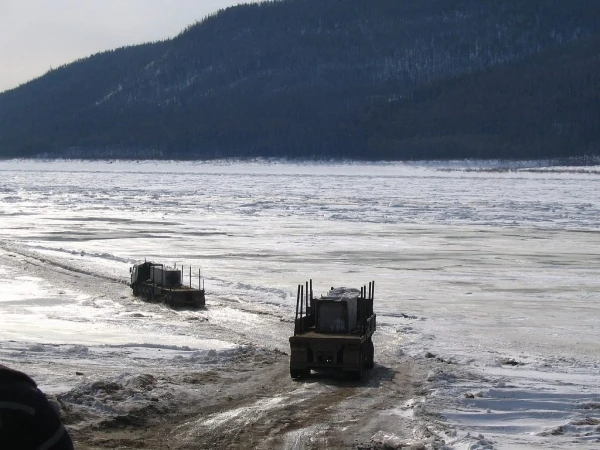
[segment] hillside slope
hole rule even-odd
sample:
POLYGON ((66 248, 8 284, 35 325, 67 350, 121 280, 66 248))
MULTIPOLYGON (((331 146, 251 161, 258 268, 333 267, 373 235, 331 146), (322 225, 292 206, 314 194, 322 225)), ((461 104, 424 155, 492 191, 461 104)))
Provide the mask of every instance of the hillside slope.
MULTIPOLYGON (((525 3, 515 0, 407 1, 371 0, 288 0, 228 8, 190 27, 173 40, 104 52, 58 69, 16 89, 0 94, 0 156, 55 156, 133 158, 146 157, 202 158, 236 156, 340 157, 362 158, 383 157, 394 159, 418 157, 424 146, 411 144, 392 127, 393 119, 382 125, 364 118, 366 112, 373 118, 373 104, 387 110, 381 99, 392 100, 408 97, 410 93, 450 79, 461 79, 517 61, 529 61, 540 51, 562 47, 570 48, 600 30, 600 4, 584 0, 546 0, 525 3)), ((543 60, 532 67, 532 78, 545 71, 543 60)), ((452 157, 462 154, 461 144, 452 148, 452 157)), ((493 102, 481 111, 486 114, 495 110, 493 102)), ((462 93, 468 103, 469 91, 462 93)))
POLYGON ((595 155, 600 155, 600 33, 557 51, 545 52, 530 60, 496 68, 480 73, 437 83, 396 101, 375 101, 360 119, 351 125, 357 133, 366 137, 370 155, 375 158, 392 159, 400 153, 403 159, 468 158, 531 158, 535 159, 595 155))

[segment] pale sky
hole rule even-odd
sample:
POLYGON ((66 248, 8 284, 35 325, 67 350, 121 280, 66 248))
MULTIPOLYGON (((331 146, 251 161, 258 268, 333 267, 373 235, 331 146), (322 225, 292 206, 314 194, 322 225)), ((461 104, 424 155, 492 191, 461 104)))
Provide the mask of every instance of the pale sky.
POLYGON ((0 0, 0 93, 44 74, 50 69, 95 53, 124 46, 165 39, 177 35, 187 26, 220 9, 240 3, 248 3, 253 0, 0 0))

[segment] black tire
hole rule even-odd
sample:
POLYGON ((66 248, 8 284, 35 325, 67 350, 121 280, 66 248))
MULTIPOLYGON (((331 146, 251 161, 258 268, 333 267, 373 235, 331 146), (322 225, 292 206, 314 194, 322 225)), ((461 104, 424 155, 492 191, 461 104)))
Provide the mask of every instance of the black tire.
POLYGON ((365 363, 365 368, 368 369, 373 369, 374 365, 374 347, 371 339, 369 339, 366 344, 366 347, 367 359, 365 363))
POLYGON ((352 373, 352 378, 357 381, 358 381, 362 380, 364 373, 365 364, 364 361, 364 350, 361 345, 361 347, 358 359, 358 370, 353 372, 352 373))
POLYGON ((290 375, 292 379, 301 379, 306 378, 310 376, 310 369, 294 369, 290 368, 290 375))

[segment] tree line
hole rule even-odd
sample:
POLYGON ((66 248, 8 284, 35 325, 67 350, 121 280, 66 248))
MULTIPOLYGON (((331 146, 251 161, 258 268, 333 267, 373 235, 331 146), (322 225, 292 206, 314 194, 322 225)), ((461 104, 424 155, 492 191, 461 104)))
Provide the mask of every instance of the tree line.
POLYGON ((190 26, 174 39, 104 52, 54 70, 18 88, 0 94, 0 156, 55 156, 145 158, 201 158, 270 156, 300 158, 407 159, 471 157, 539 157, 597 152, 598 93, 593 50, 600 28, 600 4, 583 0, 541 0, 533 3, 514 0, 419 0, 415 1, 363 0, 289 0, 231 7, 190 26))

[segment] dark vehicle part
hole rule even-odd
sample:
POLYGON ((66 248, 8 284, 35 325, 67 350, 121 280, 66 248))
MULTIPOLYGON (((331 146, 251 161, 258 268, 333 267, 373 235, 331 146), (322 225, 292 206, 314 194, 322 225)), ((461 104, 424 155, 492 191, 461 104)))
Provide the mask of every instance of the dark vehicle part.
POLYGON ((143 263, 134 265, 130 270, 131 274, 131 280, 130 287, 132 288, 134 296, 138 296, 150 302, 155 301, 162 301, 170 306, 187 306, 197 308, 205 306, 205 296, 204 283, 201 277, 200 269, 198 272, 198 288, 192 287, 192 269, 190 265, 189 270, 189 286, 183 285, 183 278, 184 274, 183 265, 180 269, 174 268, 166 268, 163 264, 159 264, 150 262, 143 263))
POLYGON ((331 288, 327 295, 317 299, 313 298, 312 279, 304 285, 298 285, 294 334, 289 340, 291 349, 290 364, 290 374, 292 378, 304 378, 310 375, 311 370, 334 369, 348 373, 358 380, 362 379, 365 369, 372 369, 374 365, 374 347, 372 341, 372 336, 376 328, 376 315, 373 310, 374 290, 374 281, 360 289, 340 288, 331 288))

